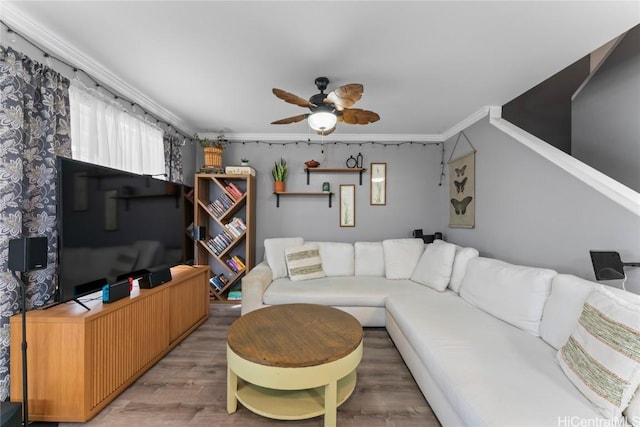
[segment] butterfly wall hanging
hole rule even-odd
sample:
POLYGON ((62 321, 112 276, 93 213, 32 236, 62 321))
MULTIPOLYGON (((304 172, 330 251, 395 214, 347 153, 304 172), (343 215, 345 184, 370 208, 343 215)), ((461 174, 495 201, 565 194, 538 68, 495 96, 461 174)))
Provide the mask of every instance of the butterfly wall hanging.
POLYGON ((474 150, 449 162, 449 227, 456 228, 473 228, 475 224, 475 149, 463 132, 461 132, 451 153, 452 158, 461 136, 465 136, 464 137, 474 150))

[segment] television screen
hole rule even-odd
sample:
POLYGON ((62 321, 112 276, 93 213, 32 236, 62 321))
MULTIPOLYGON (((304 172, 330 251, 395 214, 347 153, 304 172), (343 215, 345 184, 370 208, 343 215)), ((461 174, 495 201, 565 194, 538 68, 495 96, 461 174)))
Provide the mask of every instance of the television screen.
POLYGON ((182 186, 148 176, 140 175, 65 158, 57 157, 58 194, 57 202, 59 243, 58 248, 59 260, 57 302, 65 302, 101 290, 105 283, 112 283, 131 273, 161 266, 172 266, 187 262, 190 251, 186 248, 185 231, 187 227, 182 186))

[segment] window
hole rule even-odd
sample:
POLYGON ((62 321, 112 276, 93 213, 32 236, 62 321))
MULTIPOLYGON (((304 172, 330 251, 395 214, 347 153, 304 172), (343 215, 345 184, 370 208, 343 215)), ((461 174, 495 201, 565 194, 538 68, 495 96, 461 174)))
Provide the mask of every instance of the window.
POLYGON ((69 89, 72 155, 74 159, 141 174, 157 175, 165 173, 163 133, 159 128, 126 112, 121 105, 94 90, 88 89, 77 83, 73 82, 69 89))

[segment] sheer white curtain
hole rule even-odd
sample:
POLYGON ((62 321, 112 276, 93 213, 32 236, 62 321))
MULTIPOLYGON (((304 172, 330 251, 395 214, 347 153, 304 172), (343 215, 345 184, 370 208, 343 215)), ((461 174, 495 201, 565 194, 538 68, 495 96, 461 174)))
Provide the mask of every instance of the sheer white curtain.
POLYGON ((83 161, 141 174, 157 175, 165 173, 164 147, 162 130, 124 111, 123 107, 94 90, 85 88, 82 84, 73 81, 69 89, 71 132, 72 158, 83 161))

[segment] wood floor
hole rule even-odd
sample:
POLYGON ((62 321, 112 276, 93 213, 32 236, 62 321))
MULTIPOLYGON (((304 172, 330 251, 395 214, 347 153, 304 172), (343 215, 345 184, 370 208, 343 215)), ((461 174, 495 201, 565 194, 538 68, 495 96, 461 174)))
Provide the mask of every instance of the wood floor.
MULTIPOLYGON (((227 328, 239 314, 239 308, 228 305, 212 305, 211 317, 204 324, 158 363, 93 419, 86 423, 60 423, 60 427, 91 426, 283 426, 289 427, 306 426, 323 426, 323 418, 319 417, 298 421, 281 421, 268 419, 254 414, 239 405, 236 414, 226 414, 226 379, 225 340, 227 328)), ((387 426, 409 427, 414 426, 428 427, 440 425, 387 334, 384 328, 366 328, 364 335, 364 357, 357 370, 358 380, 354 393, 338 410, 338 426, 364 426, 368 427, 387 426)))

